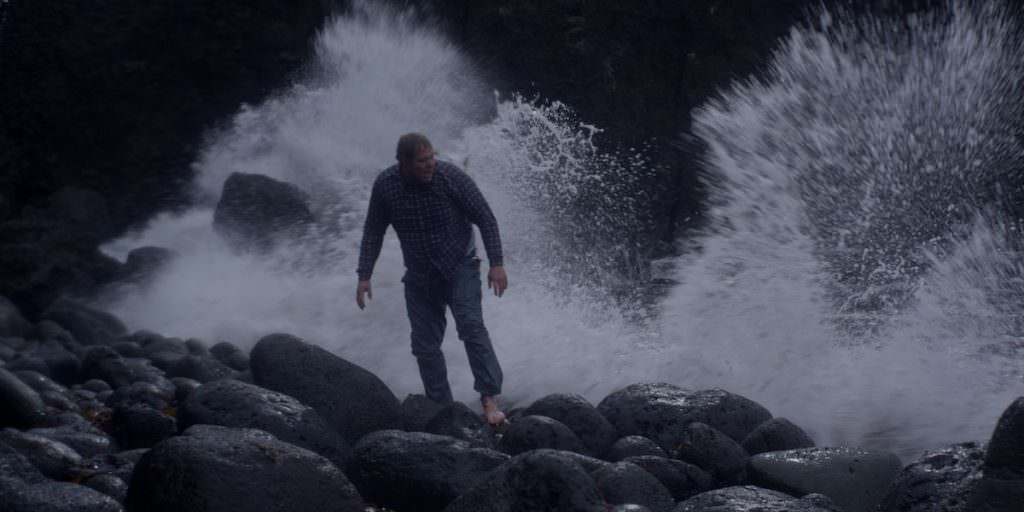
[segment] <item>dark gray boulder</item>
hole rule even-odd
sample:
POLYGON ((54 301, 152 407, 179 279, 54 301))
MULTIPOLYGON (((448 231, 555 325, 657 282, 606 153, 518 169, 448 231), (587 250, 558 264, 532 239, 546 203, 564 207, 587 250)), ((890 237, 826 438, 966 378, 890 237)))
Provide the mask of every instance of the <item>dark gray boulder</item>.
POLYGON ((22 429, 29 428, 41 422, 45 414, 45 405, 39 394, 15 375, 4 368, 0 368, 0 427, 11 426, 22 429))
POLYGON ((768 420, 757 427, 742 441, 741 446, 751 455, 766 452, 805 448, 810 448, 815 446, 814 442, 805 431, 785 418, 777 417, 768 420))
POLYGON ((754 486, 736 486, 718 489, 699 494, 678 504, 672 512, 843 512, 827 498, 813 494, 798 499, 787 494, 754 486))
POLYGON ((580 453, 588 453, 581 442, 569 427, 554 419, 545 416, 533 415, 526 415, 511 423, 506 430, 498 446, 500 450, 511 455, 516 455, 528 451, 543 448, 570 451, 580 453))
POLYGON ((111 344, 111 347, 119 354, 123 357, 130 358, 134 358, 145 357, 145 354, 141 347, 137 342, 131 341, 119 341, 111 344))
POLYGON ((484 478, 488 472, 508 460, 508 455, 484 448, 475 448, 465 441, 446 436, 425 433, 384 430, 365 435, 354 447, 354 456, 347 472, 367 501, 399 511, 440 511, 457 497, 465 493, 484 478))
POLYGON ((244 511, 255 512, 310 510, 325 512, 363 512, 365 506, 354 488, 342 472, 326 459, 310 451, 278 440, 268 433, 252 429, 236 429, 216 426, 199 425, 190 428, 182 435, 166 440, 147 452, 136 465, 129 487, 126 503, 128 510, 145 510, 151 512, 180 512, 186 510, 194 512, 244 511))
POLYGON ((174 395, 175 401, 181 404, 187 401, 188 397, 203 384, 195 380, 182 377, 176 377, 171 379, 171 380, 175 387, 175 391, 174 395))
POLYGON ((82 457, 67 445, 42 436, 7 428, 0 432, 0 442, 4 443, 22 454, 46 476, 56 480, 67 480, 78 470, 82 462, 82 457))
POLYGON ((120 448, 127 450, 142 448, 148 448, 176 434, 178 430, 175 418, 147 405, 135 403, 126 403, 113 408, 113 413, 110 423, 110 431, 120 448))
POLYGON ((644 456, 648 455, 653 456, 668 457, 668 455, 657 443, 646 437, 638 435, 630 435, 622 438, 614 442, 607 452, 606 458, 611 461, 616 462, 623 460, 629 457, 644 456))
POLYGON ((531 404, 523 411, 522 415, 538 415, 552 418, 567 426, 585 446, 588 455, 596 457, 604 457, 607 452, 619 436, 612 424, 588 401, 580 395, 566 394, 552 394, 541 398, 531 404))
POLYGON ((14 357, 10 362, 5 365, 5 369, 15 373, 25 371, 30 371, 40 373, 49 377, 49 368, 45 362, 41 358, 35 357, 29 353, 22 352, 14 357))
POLYGON ((472 410, 465 404, 461 402, 454 402, 442 407, 424 427, 424 432, 452 437, 469 442, 472 446, 481 448, 496 449, 497 441, 494 430, 486 424, 481 414, 472 410))
POLYGON ((234 172, 224 183, 221 196, 214 213, 214 229, 228 244, 237 249, 264 251, 271 249, 282 238, 299 235, 316 221, 310 206, 309 195, 294 185, 262 175, 234 172))
POLYGON ((186 355, 174 361, 166 371, 167 377, 182 377, 189 378, 204 383, 231 378, 235 376, 237 372, 229 367, 209 356, 186 355))
POLYGON ((128 485, 120 478, 111 474, 99 474, 85 479, 80 483, 83 485, 111 497, 120 503, 123 503, 127 495, 128 485))
POLYGON ((69 347, 56 340, 51 340, 42 341, 32 350, 31 355, 43 361, 48 371, 46 373, 51 379, 64 385, 70 385, 79 382, 81 362, 78 356, 72 349, 76 349, 77 343, 69 347))
POLYGON ((82 485, 65 482, 45 482, 16 488, 11 492, 6 493, 4 503, 4 512, 123 512, 124 508, 114 499, 102 493, 82 485))
POLYGON ((674 500, 681 501, 700 493, 710 490, 713 486, 714 480, 710 474, 697 466, 679 460, 656 456, 637 456, 625 458, 623 462, 629 462, 638 466, 646 471, 659 480, 671 494, 674 500))
POLYGON ((127 328, 118 318, 111 314, 63 297, 50 305, 42 315, 41 319, 53 321, 69 331, 81 345, 107 345, 114 342, 121 336, 127 333, 127 328))
POLYGON ((970 491, 970 482, 978 478, 985 451, 977 443, 962 443, 938 450, 928 452, 901 470, 889 487, 880 503, 879 510, 885 512, 963 511, 970 491))
POLYGON ((21 371, 14 371, 15 375, 23 382, 39 393, 50 391, 55 392, 66 393, 68 389, 57 383, 42 373, 28 370, 21 371))
POLYGON ((751 457, 748 467, 749 480, 751 484, 800 496, 811 493, 818 493, 829 497, 836 505, 849 512, 865 512, 875 510, 882 500, 888 487, 896 478, 902 468, 899 458, 892 453, 840 447, 836 448, 813 448, 763 453, 751 457))
POLYGON ((48 480, 31 461, 14 448, 1 441, 0 442, 0 493, 9 486, 18 486, 44 482, 48 480))
POLYGON ((741 396, 719 389, 690 391, 668 384, 634 384, 613 393, 600 402, 597 407, 621 435, 642 435, 656 441, 665 451, 671 451, 687 425, 693 422, 701 422, 740 442, 759 425, 772 417, 769 411, 755 402, 741 396))
POLYGON ((285 334, 274 334, 262 338, 251 351, 251 369, 256 384, 293 397, 315 409, 352 445, 369 432, 380 430, 401 428, 402 422, 399 402, 390 389, 375 375, 363 368, 293 336, 285 334))
MULTIPOLYGON (((85 475, 89 478, 101 475, 110 475, 120 479, 126 483, 130 481, 136 465, 143 455, 150 450, 146 448, 92 456, 85 461, 84 466, 91 469, 85 475)), ((119 501, 125 501, 121 498, 119 501)))
POLYGON ((709 426, 698 422, 694 422, 687 426, 680 438, 674 453, 674 458, 694 464, 709 472, 717 481, 727 483, 738 483, 744 480, 747 461, 749 456, 738 443, 724 434, 709 426))
POLYGON ((225 365, 235 370, 240 372, 248 370, 250 365, 249 356, 238 347, 232 343, 223 341, 215 344, 209 350, 211 355, 225 365))
POLYGON ((412 432, 424 432, 430 421, 445 407, 421 394, 410 394, 402 401, 401 410, 403 429, 412 432))
POLYGON ((671 494, 659 480, 649 473, 638 466, 628 462, 617 462, 598 470, 591 474, 601 494, 607 503, 614 505, 631 503, 645 506, 653 512, 669 512, 675 507, 675 501, 671 494))
POLYGON ((150 333, 146 336, 148 343, 141 343, 144 350, 145 357, 151 361, 154 366, 166 371, 177 361, 189 355, 188 349, 183 340, 175 338, 166 338, 150 333))
POLYGON ((33 327, 22 315, 17 306, 5 297, 0 294, 0 337, 25 337, 33 327))
POLYGON ((986 474, 994 476, 998 473, 1005 473, 1009 476, 1024 479, 1024 435, 1024 397, 1019 397, 1000 416, 986 449, 984 463, 986 474))
POLYGON ((168 389, 149 382, 135 382, 130 384, 119 387, 109 396, 105 402, 107 406, 112 408, 135 404, 142 404, 157 409, 163 409, 168 407, 174 399, 174 389, 168 389))
POLYGON ((73 449, 83 457, 87 458, 97 455, 113 453, 119 450, 113 438, 87 423, 75 423, 54 427, 36 428, 27 431, 65 444, 73 449))
POLYGON ((120 279, 142 283, 149 281, 162 269, 177 256, 176 252, 166 248, 151 246, 147 246, 134 249, 128 253, 120 279))
POLYGON ((280 440, 305 448, 321 455, 343 470, 347 467, 352 455, 352 449, 337 432, 312 408, 289 396, 250 384, 231 380, 222 380, 209 383, 197 388, 178 409, 179 428, 184 429, 197 424, 206 424, 240 428, 253 428, 268 432, 280 440))
POLYGON ((101 379, 90 379, 81 384, 83 388, 93 392, 98 393, 106 391, 111 391, 112 389, 109 384, 105 381, 101 379))
POLYGON ((549 450, 537 450, 518 455, 485 476, 482 482, 460 496, 446 508, 444 512, 495 512, 550 511, 605 512, 608 508, 595 483, 586 470, 565 454, 572 453, 549 450))

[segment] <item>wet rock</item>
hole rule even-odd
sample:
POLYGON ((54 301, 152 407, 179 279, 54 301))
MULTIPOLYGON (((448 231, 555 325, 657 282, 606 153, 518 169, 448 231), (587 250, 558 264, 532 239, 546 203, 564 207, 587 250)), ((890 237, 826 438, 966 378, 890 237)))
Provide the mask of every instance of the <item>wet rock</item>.
POLYGON ((72 349, 77 348, 77 343, 69 347, 56 340, 46 340, 39 344, 35 349, 32 354, 43 361, 48 369, 47 375, 55 381, 67 386, 79 382, 81 362, 76 354, 72 349))
POLYGON ((176 402, 180 404, 184 403, 192 393, 202 385, 202 383, 192 379, 181 377, 176 377, 171 379, 172 382, 175 386, 175 390, 174 397, 176 402))
POLYGON ((10 486, 17 486, 44 482, 48 480, 31 461, 14 448, 1 441, 0 442, 0 494, 10 486))
POLYGON ((9 371, 16 373, 24 371, 39 373, 45 376, 49 376, 49 367, 43 359, 27 354, 23 353, 18 355, 4 367, 9 371))
POLYGON ((616 441, 609 449, 606 458, 611 461, 617 462, 625 459, 629 457, 644 456, 651 455, 649 456, 667 457, 667 454, 658 444, 646 437, 637 435, 630 435, 622 438, 616 441))
POLYGON ((0 294, 0 337, 23 337, 27 335, 33 326, 23 317, 17 306, 5 297, 0 294))
POLYGON ((1015 474, 1017 478, 1024 479, 1024 428, 1024 397, 1019 397, 1000 416, 986 450, 984 463, 986 474, 995 476, 996 473, 1006 473, 1015 474))
POLYGON ((638 466, 652 475, 669 491, 675 501, 681 501, 700 493, 710 490, 713 485, 714 481, 711 475, 699 467, 679 460, 656 456, 639 456, 625 458, 623 462, 629 462, 638 466))
POLYGON ((848 448, 807 448, 787 451, 764 453, 751 457, 749 464, 749 480, 752 484, 800 496, 811 493, 819 493, 829 497, 841 508, 849 512, 873 511, 883 499, 886 489, 899 473, 902 467, 900 460, 892 453, 848 448))
POLYGON ((615 429, 599 411, 582 396, 569 394, 551 394, 537 400, 523 411, 523 415, 535 415, 546 416, 556 420, 567 426, 584 445, 587 454, 596 457, 603 457, 619 436, 615 429))
POLYGON ((474 412, 466 404, 459 402, 454 402, 443 407, 425 426, 424 431, 428 433, 447 436, 467 441, 474 447, 496 449, 497 442, 493 429, 486 425, 481 414, 474 412))
POLYGON ((368 434, 354 446, 354 457, 349 467, 348 474, 367 500, 400 511, 439 511, 483 479, 489 471, 508 460, 508 456, 497 451, 472 447, 468 442, 449 437, 425 433, 387 430, 368 434))
POLYGON ((67 445, 38 435, 7 428, 0 432, 0 442, 13 448, 23 455, 47 477, 57 480, 66 480, 78 469, 82 462, 82 457, 67 445))
POLYGON ((93 393, 98 393, 106 391, 111 391, 112 389, 109 384, 105 381, 100 379, 90 379, 85 382, 82 385, 83 388, 95 392, 93 393))
POLYGON ((26 384, 14 374, 3 368, 0 368, 0 427, 11 426, 23 429, 28 428, 42 421, 45 409, 45 405, 38 393, 26 384))
POLYGON ((628 462, 616 462, 591 474, 603 498, 610 504, 624 504, 631 503, 643 505, 653 512, 669 512, 675 507, 675 502, 670 492, 655 477, 638 466, 628 462))
POLYGON ((315 218, 310 207, 308 194, 291 184, 258 174, 231 173, 224 183, 221 196, 214 213, 214 229, 231 246, 239 250, 266 251, 274 247, 281 238, 300 235, 308 227, 315 223, 315 218))
POLYGON ((95 309, 78 302, 64 298, 56 301, 44 312, 41 318, 55 322, 69 331, 81 345, 108 345, 114 342, 121 336, 127 333, 127 329, 121 321, 112 314, 95 309))
POLYGON ((85 460, 83 464, 87 478, 90 478, 101 475, 109 475, 120 479, 126 483, 130 481, 136 465, 143 455, 149 451, 149 449, 143 448, 113 453, 93 456, 85 460))
POLYGON ((111 347, 119 354, 123 357, 130 358, 134 358, 145 357, 145 354, 141 347, 138 343, 131 341, 120 341, 112 344, 111 347))
POLYGON ((609 510, 612 512, 652 512, 649 508, 636 504, 620 504, 613 506, 615 507, 609 510))
POLYGON ((189 355, 188 349, 183 341, 175 338, 164 338, 148 332, 146 335, 148 342, 142 345, 144 351, 145 357, 151 361, 154 366, 166 371, 175 363, 181 359, 189 355))
POLYGON ((814 442, 801 428, 783 417, 772 418, 758 426, 742 441, 741 446, 751 455, 766 452, 815 447, 814 442))
POLYGON ((549 417, 536 415, 529 415, 519 418, 508 426, 499 444, 499 450, 512 455, 516 455, 527 451, 544 448, 586 453, 584 446, 569 427, 549 417))
POLYGON ((77 423, 56 427, 36 428, 27 431, 65 444, 73 449, 83 457, 89 457, 116 452, 118 448, 113 439, 109 436, 88 424, 77 423))
POLYGON ((148 448, 176 434, 177 430, 177 424, 176 419, 154 408, 141 404, 125 404, 114 407, 110 430, 117 442, 119 447, 126 449, 148 448))
MULTIPOLYGON (((39 393, 50 391, 62 393, 67 392, 67 388, 55 382, 46 375, 39 372, 28 370, 13 371, 17 377, 23 382, 39 393)), ((9 366, 7 369, 10 370, 9 366)))
POLYGON ((120 503, 124 502, 127 495, 128 486, 122 479, 110 474, 100 474, 88 478, 82 481, 83 485, 111 497, 120 503))
POLYGON ((147 246, 134 249, 128 253, 120 280, 132 281, 140 283, 148 282, 162 269, 177 256, 175 252, 165 248, 152 246, 147 246))
POLYGON ((229 367, 239 372, 248 370, 250 364, 248 355, 235 345, 229 342, 222 341, 210 347, 210 354, 220 362, 229 367))
POLYGON ((403 429, 412 432, 425 432, 426 425, 445 407, 421 394, 409 394, 401 405, 401 410, 403 429))
POLYGON ((399 402, 389 388, 377 377, 370 372, 322 349, 287 334, 276 334, 262 338, 253 349, 251 355, 251 369, 256 383, 263 387, 289 395, 314 408, 352 445, 367 433, 379 430, 401 428, 402 422, 399 402))
POLYGON ((190 355, 202 357, 207 357, 211 356, 207 343, 197 338, 190 338, 185 341, 185 345, 188 350, 190 355))
POLYGON ((171 403, 174 398, 174 389, 169 390, 148 382, 135 382, 131 384, 119 387, 115 390, 105 402, 108 407, 115 408, 115 407, 136 404, 142 404, 157 409, 164 409, 171 403))
POLYGON ((807 512, 841 512, 826 499, 813 495, 801 499, 779 492, 749 485, 747 486, 735 486, 710 491, 696 495, 678 504, 673 512, 807 512))
POLYGON ((64 482, 46 482, 25 486, 8 493, 5 497, 5 512, 123 512, 124 508, 116 500, 97 491, 81 485, 64 482))
POLYGON ((223 380, 206 384, 196 389, 180 407, 178 414, 179 422, 182 429, 198 424, 220 425, 227 427, 258 429, 270 433, 278 439, 307 449, 319 454, 332 462, 340 469, 346 469, 352 455, 352 449, 337 432, 313 409, 286 395, 238 381, 223 380))
POLYGON ((207 357, 192 355, 187 355, 172 363, 167 370, 167 376, 172 377, 182 377, 189 378, 204 383, 210 382, 223 379, 232 378, 237 372, 211 357, 207 357))
POLYGON ((268 433, 252 429, 237 429, 197 424, 183 434, 160 443, 144 455, 137 464, 129 486, 126 502, 128 510, 145 510, 151 512, 179 512, 184 510, 212 512, 245 510, 251 512, 309 510, 328 512, 363 512, 365 506, 355 489, 342 472, 326 459, 310 451, 278 440, 268 433))
POLYGON ((44 320, 36 324, 30 335, 31 338, 43 341, 55 341, 68 350, 72 350, 81 346, 69 331, 57 323, 49 320, 44 320))
POLYGON ((605 512, 607 507, 594 481, 583 468, 570 458, 562 455, 571 452, 559 452, 551 450, 537 450, 518 455, 485 476, 480 483, 454 501, 446 508, 444 512, 514 512, 530 510, 569 510, 581 512, 605 512))
POLYGON ((671 451, 687 425, 693 422, 701 422, 740 442, 759 425, 772 417, 765 408, 750 400, 720 389, 690 391, 668 384, 656 384, 634 384, 613 393, 600 402, 597 408, 609 421, 621 435, 642 435, 653 440, 666 451, 671 451))
POLYGON ((47 391, 40 393, 40 397, 46 406, 57 411, 64 412, 79 412, 79 407, 73 399, 65 392, 47 391))
POLYGON ((675 458, 694 464, 709 472, 718 482, 737 483, 744 479, 748 455, 738 443, 724 434, 703 423, 695 422, 687 426, 679 440, 674 454, 675 458))
POLYGON ((961 443, 939 450, 927 452, 922 457, 903 468, 888 488, 878 509, 884 512, 963 511, 966 504, 971 482, 979 477, 978 470, 983 460, 984 451, 977 443, 961 443))

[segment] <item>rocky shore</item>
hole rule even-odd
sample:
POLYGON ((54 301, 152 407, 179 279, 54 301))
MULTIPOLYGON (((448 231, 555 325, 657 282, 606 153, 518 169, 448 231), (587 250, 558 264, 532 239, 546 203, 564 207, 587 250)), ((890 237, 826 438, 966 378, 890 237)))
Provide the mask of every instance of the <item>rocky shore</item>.
POLYGON ((65 298, 54 303, 32 323, 8 300, 0 297, 0 501, 8 512, 379 510, 410 511, 753 511, 1024 511, 1024 396, 1008 406, 986 444, 959 443, 902 463, 895 454, 852 447, 817 446, 800 427, 744 397, 720 389, 688 390, 662 383, 638 383, 613 392, 595 405, 576 395, 554 393, 510 411, 510 424, 498 429, 485 425, 477 410, 460 403, 442 407, 417 394, 398 399, 385 382, 355 363, 288 334, 271 334, 259 340, 248 354, 231 343, 177 338, 147 331, 129 332, 117 317, 65 298))

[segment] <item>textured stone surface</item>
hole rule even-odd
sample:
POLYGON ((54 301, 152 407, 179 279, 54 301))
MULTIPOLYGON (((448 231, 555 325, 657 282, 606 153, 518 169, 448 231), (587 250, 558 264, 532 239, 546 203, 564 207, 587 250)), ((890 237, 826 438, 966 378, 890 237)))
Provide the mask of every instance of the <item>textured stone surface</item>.
POLYGON ((613 426, 603 417, 593 405, 581 396, 569 394, 552 394, 541 398, 529 405, 521 414, 526 415, 534 415, 547 416, 560 422, 573 431, 586 448, 587 454, 596 457, 604 457, 611 446, 618 438, 618 434, 613 426))
POLYGON ((545 416, 533 415, 529 415, 518 418, 508 426, 499 444, 499 449, 504 452, 515 455, 528 451, 542 448, 587 453, 583 445, 570 428, 556 420, 545 416))
POLYGON ((638 466, 628 462, 616 462, 596 471, 591 475, 605 501, 612 505, 625 504, 637 504, 645 506, 653 512, 669 512, 675 507, 675 502, 669 490, 662 485, 658 479, 638 466))
POLYGON ((772 418, 758 426, 742 441, 741 445, 750 455, 766 452, 815 447, 814 442, 805 431, 785 418, 772 418))
POLYGON ((980 476, 979 469, 983 460, 984 450, 975 443, 962 443, 938 450, 928 452, 902 469, 887 490, 878 508, 883 512, 926 512, 938 510, 947 511, 963 511, 972 482, 980 476))

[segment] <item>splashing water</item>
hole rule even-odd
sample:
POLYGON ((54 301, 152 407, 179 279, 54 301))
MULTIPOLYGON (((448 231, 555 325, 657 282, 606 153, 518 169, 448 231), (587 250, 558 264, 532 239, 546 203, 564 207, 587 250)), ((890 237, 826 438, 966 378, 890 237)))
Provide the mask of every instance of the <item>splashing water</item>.
MULTIPOLYGON (((618 290, 643 284, 635 235, 651 221, 638 185, 652 176, 645 155, 602 153, 590 140, 596 129, 579 122, 565 105, 512 98, 497 101, 458 50, 408 16, 363 6, 351 17, 337 19, 321 34, 309 79, 261 105, 242 109, 228 129, 213 135, 196 165, 196 208, 183 216, 158 218, 144 231, 106 247, 115 256, 140 245, 163 245, 181 254, 152 284, 123 291, 107 306, 135 328, 250 346, 263 335, 278 331, 295 333, 375 372, 400 396, 422 390, 409 346, 397 239, 389 233, 374 275, 374 299, 364 312, 354 305, 358 243, 370 185, 379 170, 392 162, 397 135, 412 130, 428 133, 443 158, 466 168, 487 196, 500 222, 512 288, 501 300, 485 295, 484 313, 506 375, 506 396, 520 402, 554 392, 578 392, 595 401, 628 382, 665 381, 696 389, 720 387, 752 398, 810 430, 820 444, 876 445, 911 454, 922 448, 986 437, 1000 411, 1022 388, 1007 355, 1021 331, 1012 311, 1023 295, 1015 231, 988 207, 986 192, 1021 159, 1020 141, 1007 136, 1006 122, 1022 111, 1015 89, 1021 68, 1020 41, 1002 10, 953 7, 948 16, 924 15, 904 26, 895 21, 823 15, 820 26, 795 29, 775 54, 768 79, 739 84, 698 112, 695 127, 708 148, 706 162, 713 225, 677 263, 679 284, 660 305, 660 318, 636 316, 632 302, 608 299, 618 290), (317 244, 331 249, 297 272, 279 264, 305 256, 309 246, 296 243, 269 256, 231 254, 211 230, 212 209, 225 177, 236 171, 262 173, 294 183, 312 193, 315 211, 328 227, 317 244)), ((471 400, 471 378, 461 346, 450 331, 445 347, 455 397, 471 400)))

